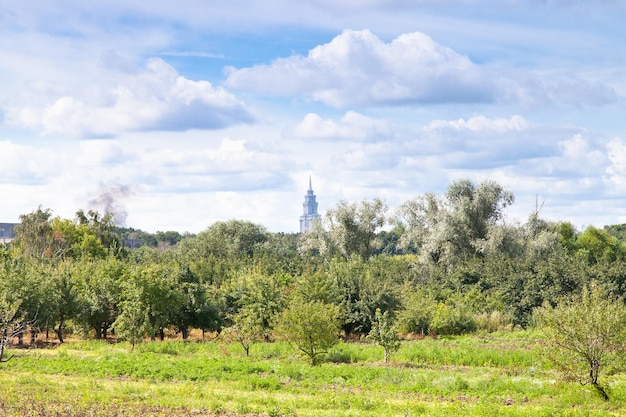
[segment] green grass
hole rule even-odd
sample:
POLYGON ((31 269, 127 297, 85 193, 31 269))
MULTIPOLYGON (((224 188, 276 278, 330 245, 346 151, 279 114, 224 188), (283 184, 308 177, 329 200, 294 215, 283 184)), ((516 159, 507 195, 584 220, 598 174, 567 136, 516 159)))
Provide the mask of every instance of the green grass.
POLYGON ((18 356, 0 367, 0 416, 104 416, 127 415, 159 416, 246 415, 285 416, 589 416, 626 415, 626 375, 618 374, 611 377, 611 402, 604 402, 590 390, 577 384, 559 381, 554 371, 543 363, 538 336, 527 332, 406 341, 387 365, 382 363, 382 348, 364 343, 341 343, 332 350, 328 361, 317 367, 311 367, 288 345, 280 342, 254 345, 247 359, 240 346, 211 343, 190 343, 175 341, 142 343, 131 353, 129 345, 90 341, 68 343, 54 349, 12 351, 18 356))

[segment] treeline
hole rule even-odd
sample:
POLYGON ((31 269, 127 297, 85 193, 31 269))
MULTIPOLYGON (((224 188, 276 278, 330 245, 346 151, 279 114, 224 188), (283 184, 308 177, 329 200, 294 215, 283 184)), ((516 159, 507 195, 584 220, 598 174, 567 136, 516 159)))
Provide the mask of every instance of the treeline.
POLYGON ((401 334, 458 334, 477 331, 492 331, 532 325, 534 309, 545 303, 556 306, 562 298, 579 292, 593 280, 614 295, 624 295, 626 282, 626 246, 621 239, 622 227, 577 231, 570 223, 542 221, 539 212, 531 213, 524 224, 512 224, 505 221, 505 208, 514 202, 514 196, 498 184, 489 181, 478 184, 465 180, 452 183, 443 195, 428 193, 407 202, 393 212, 380 198, 353 203, 339 202, 308 234, 269 233, 263 226, 242 220, 219 221, 196 235, 175 236, 168 247, 143 246, 135 250, 124 247, 124 239, 108 214, 79 211, 73 220, 53 217, 50 210, 40 209, 22 216, 12 246, 0 248, 0 317, 12 334, 23 339, 28 328, 33 338, 40 332, 49 332, 62 342, 68 330, 82 332, 86 337, 105 338, 112 335, 135 342, 145 337, 162 338, 169 329, 187 338, 191 329, 220 333, 226 330, 244 346, 256 340, 270 340, 277 335, 277 317, 284 311, 316 303, 336 312, 342 335, 347 338, 366 336, 379 322, 377 315, 385 314, 401 334))

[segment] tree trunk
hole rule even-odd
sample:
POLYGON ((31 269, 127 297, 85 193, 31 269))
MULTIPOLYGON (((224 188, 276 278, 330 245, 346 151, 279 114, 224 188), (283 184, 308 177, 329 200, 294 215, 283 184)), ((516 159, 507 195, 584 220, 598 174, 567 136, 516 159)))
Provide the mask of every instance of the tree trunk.
POLYGON ((3 362, 4 351, 7 343, 8 341, 8 328, 4 327, 2 334, 0 337, 0 362, 3 362))
POLYGON ((592 384, 600 395, 605 401, 609 401, 609 396, 601 385, 599 385, 597 381, 599 376, 600 366, 599 360, 593 358, 590 362, 590 379, 592 384))
POLYGON ((600 395, 605 401, 609 401, 609 397, 604 388, 596 382, 594 382, 593 385, 594 387, 600 395))
POLYGON ((60 321, 58 328, 55 328, 53 329, 57 335, 57 337, 59 341, 61 344, 64 343, 63 335, 63 331, 62 329, 63 325, 63 321, 60 321))

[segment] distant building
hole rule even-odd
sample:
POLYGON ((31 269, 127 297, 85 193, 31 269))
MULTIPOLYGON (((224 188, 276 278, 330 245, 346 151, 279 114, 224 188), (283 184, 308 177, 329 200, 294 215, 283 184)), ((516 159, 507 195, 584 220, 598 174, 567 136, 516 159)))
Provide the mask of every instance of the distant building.
POLYGON ((314 220, 322 218, 318 213, 318 204, 316 201, 316 197, 314 193, 312 188, 311 177, 309 177, 309 188, 305 196, 305 199, 303 205, 303 214, 300 218, 300 233, 304 233, 309 231, 311 227, 314 220))
POLYGON ((0 244, 7 244, 11 242, 15 237, 14 228, 19 223, 0 223, 0 244))

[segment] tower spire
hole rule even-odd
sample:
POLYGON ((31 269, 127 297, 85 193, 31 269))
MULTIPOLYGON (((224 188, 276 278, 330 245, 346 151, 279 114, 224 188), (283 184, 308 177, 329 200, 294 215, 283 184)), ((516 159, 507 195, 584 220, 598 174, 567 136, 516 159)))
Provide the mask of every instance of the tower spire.
POLYGON ((316 201, 316 197, 312 188, 312 184, 311 175, 309 175, 309 188, 306 193, 303 205, 303 214, 300 218, 300 232, 303 233, 308 232, 313 222, 313 220, 318 219, 321 217, 318 213, 318 204, 316 201))

